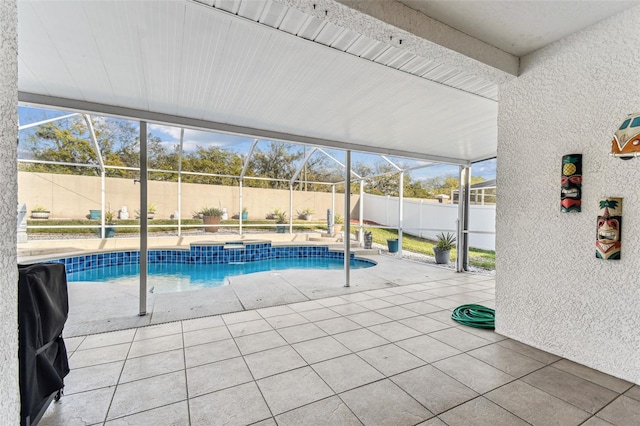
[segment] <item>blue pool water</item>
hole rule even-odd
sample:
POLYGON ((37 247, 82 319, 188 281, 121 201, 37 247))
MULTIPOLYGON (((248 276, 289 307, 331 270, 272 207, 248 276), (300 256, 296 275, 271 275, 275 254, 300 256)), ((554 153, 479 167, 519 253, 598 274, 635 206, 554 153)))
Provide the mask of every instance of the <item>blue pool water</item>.
MULTIPOLYGON (((282 258, 243 262, 203 264, 191 263, 149 263, 147 287, 155 293, 164 293, 197 289, 216 287, 226 284, 226 278, 234 276, 267 271, 275 271, 289 269, 341 269, 345 266, 343 259, 322 257, 282 258)), ((72 282, 106 282, 137 286, 139 282, 139 263, 104 266, 73 272, 67 272, 67 281, 72 282)), ((364 268, 374 266, 373 262, 351 258, 349 266, 353 269, 364 268)))

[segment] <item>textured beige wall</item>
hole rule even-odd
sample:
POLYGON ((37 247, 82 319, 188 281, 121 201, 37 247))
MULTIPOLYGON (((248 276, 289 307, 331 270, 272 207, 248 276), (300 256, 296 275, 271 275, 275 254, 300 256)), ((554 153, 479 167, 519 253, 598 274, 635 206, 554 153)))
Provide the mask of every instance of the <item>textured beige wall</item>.
POLYGON ((17 7, 16 0, 2 0, 0 4, 0 155, 0 208, 0 279, 0 361, 0 425, 19 425, 18 343, 17 326, 17 286, 16 215, 17 197, 16 168, 17 148, 16 144, 18 123, 17 116, 18 91, 17 84, 18 73, 17 60, 17 7))
POLYGON ((627 114, 640 111, 640 76, 638 69, 637 43, 640 38, 640 7, 635 7, 617 16, 592 26, 523 58, 521 77, 501 87, 498 126, 499 133, 497 182, 500 189, 500 202, 497 207, 496 266, 496 323, 498 332, 523 342, 633 382, 640 383, 640 318, 638 314, 640 254, 640 195, 637 184, 640 179, 640 159, 625 161, 608 156, 614 132, 627 114), (623 197, 622 260, 606 261, 595 258, 596 221, 599 199, 606 196, 623 197), (562 155, 583 153, 582 213, 560 213, 560 176, 562 155))
MULTIPOLYGON (((19 202, 26 203, 28 211, 36 205, 41 205, 51 211, 51 218, 84 218, 91 209, 100 209, 101 193, 100 177, 18 172, 19 202)), ((183 183, 182 188, 182 218, 191 218, 192 212, 199 211, 203 206, 220 207, 226 208, 230 217, 239 212, 239 187, 233 187, 183 183)), ((285 211, 289 214, 289 191, 243 187, 243 206, 247 208, 250 219, 264 219, 266 215, 277 208, 285 211)), ((135 215, 135 210, 139 209, 139 197, 140 185, 130 179, 109 178, 105 179, 105 201, 108 208, 116 212, 126 205, 132 219, 135 215)), ((169 182, 150 181, 148 187, 148 200, 157 206, 156 218, 168 219, 178 208, 178 184, 169 182)), ((293 199, 294 204, 293 213, 308 208, 314 209, 316 218, 323 219, 326 215, 326 209, 331 208, 331 193, 295 191, 293 199)), ((336 193, 336 212, 342 213, 344 209, 344 194, 336 193)), ((357 214, 356 204, 359 196, 355 195, 351 199, 352 211, 357 214)))

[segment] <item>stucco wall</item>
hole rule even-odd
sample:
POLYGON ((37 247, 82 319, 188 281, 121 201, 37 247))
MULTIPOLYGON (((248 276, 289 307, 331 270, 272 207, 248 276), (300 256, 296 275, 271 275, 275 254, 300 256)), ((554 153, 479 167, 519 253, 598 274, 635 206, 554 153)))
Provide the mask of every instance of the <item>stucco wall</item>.
POLYGON ((496 299, 498 332, 523 342, 633 382, 640 383, 640 317, 638 310, 640 298, 640 196, 637 183, 640 179, 640 160, 621 161, 608 155, 613 134, 627 114, 640 111, 640 79, 637 50, 640 33, 640 6, 611 18, 522 58, 522 76, 501 86, 498 125, 498 183, 501 198, 497 208, 497 278, 496 299), (595 258, 596 219, 599 199, 606 196, 623 196, 622 260, 606 261, 595 258), (559 212, 561 156, 572 153, 583 153, 582 213, 569 214, 559 212))
MULTIPOLYGON (((18 176, 19 188, 19 203, 26 203, 28 210, 39 204, 51 211, 51 218, 66 218, 77 219, 84 218, 91 209, 101 209, 101 186, 99 177, 19 172, 18 176)), ((182 218, 191 218, 193 213, 206 206, 227 208, 229 218, 239 213, 239 187, 183 183, 181 192, 182 196, 182 218)), ((285 210, 290 217, 289 191, 243 187, 243 206, 247 209, 249 219, 265 219, 266 215, 276 209, 285 210)), ((140 184, 134 184, 132 179, 106 178, 105 183, 105 200, 107 207, 116 213, 125 205, 131 219, 135 217, 135 210, 139 209, 139 198, 140 184)), ((178 184, 170 182, 148 181, 148 201, 157 207, 156 218, 168 219, 178 208, 178 184)), ((326 209, 331 208, 331 193, 325 193, 306 191, 294 191, 293 202, 293 217, 297 219, 296 212, 309 208, 315 212, 313 217, 321 220, 326 217, 326 209)), ((335 200, 335 210, 342 215, 344 210, 344 194, 336 193, 335 200)), ((354 194, 351 199, 352 211, 357 212, 356 204, 359 196, 354 194)))
POLYGON ((17 6, 15 0, 3 0, 0 4, 0 84, 0 170, 0 225, 0 232, 3 236, 0 240, 0 343, 0 424, 5 425, 19 424, 19 406, 17 314, 16 221, 17 191, 16 172, 17 108, 17 6))

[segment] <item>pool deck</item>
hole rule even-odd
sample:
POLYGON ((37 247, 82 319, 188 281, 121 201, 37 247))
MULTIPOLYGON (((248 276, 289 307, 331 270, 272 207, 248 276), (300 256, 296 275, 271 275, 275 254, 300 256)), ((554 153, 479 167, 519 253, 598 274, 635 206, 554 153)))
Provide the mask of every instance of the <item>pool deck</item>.
POLYGON ((376 255, 370 256, 355 254, 361 258, 372 260, 378 264, 370 268, 351 270, 350 287, 344 287, 346 276, 343 270, 288 270, 263 272, 230 278, 230 285, 215 288, 156 294, 147 292, 147 314, 139 317, 139 289, 138 285, 68 283, 70 311, 64 334, 68 337, 105 332, 255 309, 345 295, 364 291, 388 288, 437 280, 459 275, 449 269, 436 267, 387 255, 376 255))

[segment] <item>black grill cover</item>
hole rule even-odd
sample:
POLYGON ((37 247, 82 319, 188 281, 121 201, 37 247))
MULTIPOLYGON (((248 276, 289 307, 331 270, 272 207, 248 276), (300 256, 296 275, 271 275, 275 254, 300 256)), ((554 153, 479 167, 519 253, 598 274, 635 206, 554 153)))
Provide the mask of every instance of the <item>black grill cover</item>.
POLYGON ((21 403, 21 424, 31 424, 38 416, 50 400, 50 396, 64 387, 64 377, 69 373, 69 368, 66 349, 62 336, 62 332, 68 316, 68 299, 66 275, 64 264, 48 264, 18 265, 19 273, 18 303, 19 347, 19 372, 21 403))

